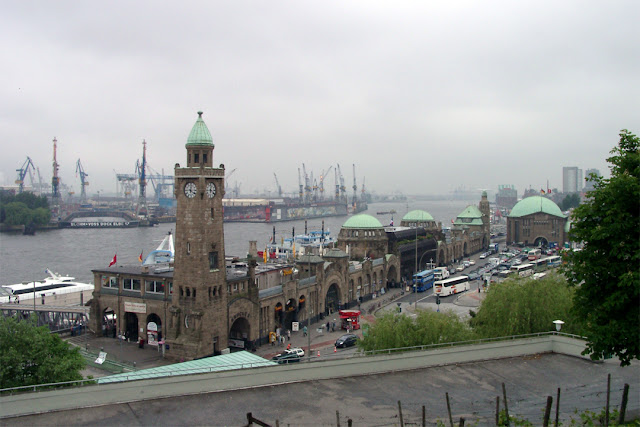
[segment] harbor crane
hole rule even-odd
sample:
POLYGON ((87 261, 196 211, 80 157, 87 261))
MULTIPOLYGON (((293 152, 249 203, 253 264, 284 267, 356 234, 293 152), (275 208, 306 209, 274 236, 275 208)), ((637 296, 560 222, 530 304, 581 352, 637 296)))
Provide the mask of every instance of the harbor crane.
POLYGON ((276 186, 278 194, 278 197, 282 197, 282 189, 280 185, 276 174, 274 172, 275 183, 276 181, 276 186))
POLYGON ((324 199, 324 180, 329 173, 333 167, 333 165, 331 165, 331 166, 321 173, 320 178, 319 187, 320 195, 321 199, 324 199))
POLYGON ((60 184, 60 179, 58 175, 59 165, 57 162, 57 140, 54 136, 53 143, 53 162, 52 167, 53 165, 52 186, 52 193, 53 205, 56 206, 59 204, 60 192, 59 186, 60 184))
MULTIPOLYGON (((225 177, 225 193, 231 188, 229 183, 229 179, 237 170, 237 168, 233 168, 225 177)), ((237 197, 237 191, 236 193, 236 199, 237 197)), ((236 187, 237 189, 237 186, 236 187)))
POLYGON ((338 170, 338 174, 340 182, 339 193, 340 191, 340 198, 346 201, 346 187, 344 177, 341 172, 340 165, 338 164, 337 166, 338 170))
POLYGON ((353 164, 353 185, 352 187, 354 191, 353 196, 353 203, 354 207, 356 206, 357 198, 357 190, 356 177, 356 173, 355 164, 353 164))
POLYGON ((304 163, 302 163, 304 179, 304 183, 305 201, 309 201, 310 197, 311 188, 310 184, 310 180, 309 176, 306 171, 306 168, 304 163))
POLYGON ((139 178, 139 184, 138 203, 136 209, 136 215, 140 216, 141 214, 147 216, 148 214, 146 196, 146 187, 147 183, 146 174, 146 140, 143 139, 142 146, 143 144, 143 153, 142 162, 136 161, 136 172, 139 178))
POLYGON ((17 179, 14 183, 19 184, 18 193, 22 193, 24 190, 24 179, 28 173, 31 180, 31 184, 33 188, 33 170, 35 167, 30 157, 27 157, 21 168, 15 170, 18 172, 17 179))
POLYGON ((76 175, 77 177, 79 173, 81 184, 81 201, 84 202, 86 201, 86 186, 90 184, 89 183, 86 179, 88 175, 84 170, 80 159, 78 159, 76 165, 76 175))
POLYGON ((298 169, 298 176, 299 194, 299 198, 302 203, 303 200, 303 185, 301 177, 301 171, 299 167, 298 169))

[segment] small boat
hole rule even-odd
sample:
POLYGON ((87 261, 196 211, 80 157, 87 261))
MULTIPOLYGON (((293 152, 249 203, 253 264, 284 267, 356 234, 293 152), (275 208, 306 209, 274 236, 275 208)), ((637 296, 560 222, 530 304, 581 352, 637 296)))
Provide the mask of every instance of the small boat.
MULTIPOLYGON (((310 246, 312 247, 325 248, 331 247, 336 242, 335 238, 331 237, 329 230, 323 231, 312 231, 308 234, 297 235, 293 238, 288 238, 284 239, 278 244, 271 242, 267 244, 267 250, 268 258, 273 260, 277 259, 284 260, 296 257, 304 254, 305 250, 304 248, 310 246)), ((258 251, 259 258, 264 258, 264 251, 258 251)))
POLYGON ((23 282, 19 284, 0 286, 0 303, 11 303, 20 302, 26 300, 34 300, 34 294, 36 298, 44 296, 46 297, 54 295, 65 294, 94 289, 94 285, 80 282, 76 282, 74 277, 62 276, 46 268, 46 272, 50 276, 40 281, 23 282))
POLYGON ((148 254, 143 263, 143 265, 147 265, 168 264, 174 261, 175 250, 174 245, 173 236, 170 230, 167 235, 156 249, 148 254))
POLYGON ((398 213, 393 209, 389 211, 383 211, 377 212, 377 215, 385 215, 398 213))

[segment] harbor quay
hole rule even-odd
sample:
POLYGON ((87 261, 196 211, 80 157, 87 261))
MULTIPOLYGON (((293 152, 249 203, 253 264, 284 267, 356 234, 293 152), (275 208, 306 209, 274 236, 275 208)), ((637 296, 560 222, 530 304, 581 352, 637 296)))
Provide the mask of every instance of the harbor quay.
POLYGON ((176 203, 175 258, 168 264, 109 267, 92 270, 94 290, 91 302, 90 329, 99 335, 124 338, 130 341, 145 341, 155 346, 162 346, 165 358, 175 361, 191 360, 241 349, 253 350, 270 343, 275 332, 307 327, 328 318, 341 310, 354 309, 366 302, 378 298, 427 265, 447 265, 456 260, 487 249, 490 243, 490 208, 485 192, 477 206, 470 205, 459 214, 448 232, 427 211, 415 210, 407 213, 397 226, 383 226, 377 218, 366 214, 351 215, 343 224, 334 243, 324 246, 323 236, 317 246, 309 245, 304 254, 294 253, 286 261, 276 256, 287 249, 279 246, 259 252, 256 241, 248 241, 248 256, 246 260, 229 260, 225 253, 223 204, 225 165, 213 166, 213 139, 200 111, 186 142, 186 165, 177 164, 174 171, 176 203))

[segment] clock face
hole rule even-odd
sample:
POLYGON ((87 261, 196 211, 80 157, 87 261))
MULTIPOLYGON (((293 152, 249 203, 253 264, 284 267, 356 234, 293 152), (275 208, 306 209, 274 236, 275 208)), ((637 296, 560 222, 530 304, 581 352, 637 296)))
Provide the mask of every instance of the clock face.
POLYGON ((207 184, 206 189, 206 193, 209 198, 213 198, 215 196, 216 192, 216 188, 215 184, 210 182, 210 183, 207 184))
POLYGON ((197 188, 196 185, 192 182, 190 182, 186 184, 184 189, 185 195, 189 198, 194 198, 197 192, 197 188))

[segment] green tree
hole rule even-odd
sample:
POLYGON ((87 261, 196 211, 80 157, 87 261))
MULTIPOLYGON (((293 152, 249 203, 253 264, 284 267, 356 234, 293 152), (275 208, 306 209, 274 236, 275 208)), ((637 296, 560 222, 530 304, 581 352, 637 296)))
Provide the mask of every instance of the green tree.
POLYGON ((5 214, 5 220, 4 222, 8 225, 24 225, 28 224, 32 221, 33 211, 27 207, 24 203, 20 202, 12 202, 4 206, 5 214))
POLYGON ((576 207, 579 206, 580 202, 580 197, 577 193, 573 193, 566 196, 561 203, 561 210, 566 211, 576 207))
POLYGON ((584 245, 581 251, 568 251, 567 256, 568 263, 565 274, 571 283, 576 285, 575 304, 576 313, 585 321, 588 344, 587 351, 594 360, 616 354, 623 366, 629 364, 631 360, 640 358, 640 149, 640 139, 626 130, 621 130, 619 144, 611 152, 612 156, 606 160, 611 164, 611 177, 606 179, 592 175, 588 179, 594 183, 594 189, 588 193, 585 202, 573 211, 570 239, 584 245))
POLYGON ((580 333, 582 329, 582 324, 572 313, 574 290, 567 283, 565 278, 559 274, 551 273, 542 279, 536 280, 529 278, 512 278, 491 286, 475 317, 471 321, 472 327, 480 337, 494 337, 526 334, 554 330, 553 320, 564 320, 563 332, 580 333))
POLYGON ((4 388, 69 381, 81 380, 82 376, 80 372, 85 366, 85 362, 78 349, 65 342, 56 334, 51 334, 47 327, 36 327, 35 318, 19 321, 11 317, 1 317, 0 322, 0 373, 0 388, 4 388))
POLYGON ((32 220, 35 224, 40 225, 45 225, 49 223, 50 222, 51 214, 48 208, 40 207, 38 207, 32 211, 33 213, 32 220))
POLYGON ((405 315, 400 315, 389 313, 377 319, 375 324, 369 329, 369 333, 358 344, 360 348, 366 351, 416 346, 468 340, 473 338, 473 334, 469 327, 452 312, 437 313, 429 310, 419 310, 415 318, 411 318, 405 315))

